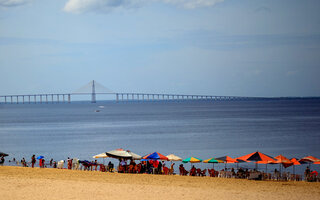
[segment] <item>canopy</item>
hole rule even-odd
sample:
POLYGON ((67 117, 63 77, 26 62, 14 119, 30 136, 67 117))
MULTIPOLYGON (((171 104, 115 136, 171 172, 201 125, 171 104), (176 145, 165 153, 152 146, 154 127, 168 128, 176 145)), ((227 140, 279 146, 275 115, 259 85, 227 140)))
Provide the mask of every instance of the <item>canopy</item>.
POLYGON ((130 155, 127 151, 121 150, 111 150, 113 151, 106 152, 106 154, 108 157, 117 158, 117 159, 121 158, 128 159, 132 159, 132 155, 130 155))
POLYGON ((102 153, 98 154, 92 157, 95 158, 107 158, 108 157, 106 153, 102 153))
POLYGON ((312 164, 320 164, 320 162, 315 162, 312 164))
POLYGON ((154 159, 159 160, 157 159, 164 160, 169 160, 167 157, 157 152, 155 152, 150 154, 149 154, 143 157, 143 159, 153 159, 156 160, 154 159))
POLYGON ((223 160, 219 160, 215 158, 209 158, 209 159, 202 161, 205 163, 223 163, 224 161, 223 160))
POLYGON ((221 160, 225 162, 226 163, 238 163, 238 161, 237 160, 232 158, 228 156, 224 156, 222 157, 216 158, 216 160, 221 160))
POLYGON ((275 163, 287 164, 291 164, 292 162, 292 161, 280 154, 281 155, 279 155, 275 157, 276 161, 275 163))
POLYGON ((253 152, 253 153, 240 157, 236 158, 244 161, 262 161, 266 162, 270 161, 275 162, 275 159, 270 156, 264 154, 260 152, 253 152))
POLYGON ((143 157, 139 155, 132 152, 128 150, 126 151, 131 155, 134 160, 139 160, 143 157))
POLYGON ((8 154, 1 152, 0 153, 0 157, 4 156, 2 157, 10 156, 8 154))
POLYGON ((197 163, 202 162, 202 159, 197 158, 193 157, 188 157, 190 158, 187 158, 181 161, 184 163, 189 163, 187 162, 193 163, 197 163))
POLYGON ((170 161, 182 161, 182 158, 179 157, 173 154, 168 155, 166 156, 169 160, 170 161))
POLYGON ((299 162, 320 162, 320 159, 317 158, 312 156, 309 156, 305 157, 299 160, 299 162))
POLYGON ((299 161, 295 158, 292 158, 291 161, 293 164, 294 165, 301 165, 299 161))
POLYGON ((37 159, 43 159, 45 157, 43 156, 38 156, 37 159))

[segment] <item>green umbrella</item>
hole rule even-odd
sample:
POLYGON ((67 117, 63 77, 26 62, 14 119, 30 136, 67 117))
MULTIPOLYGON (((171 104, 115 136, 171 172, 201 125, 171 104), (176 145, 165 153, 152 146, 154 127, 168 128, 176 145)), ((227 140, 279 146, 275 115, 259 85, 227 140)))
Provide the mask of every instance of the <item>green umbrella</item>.
POLYGON ((202 159, 197 158, 193 157, 188 157, 190 158, 187 158, 181 161, 184 163, 189 163, 187 162, 193 163, 197 163, 202 162, 202 159))

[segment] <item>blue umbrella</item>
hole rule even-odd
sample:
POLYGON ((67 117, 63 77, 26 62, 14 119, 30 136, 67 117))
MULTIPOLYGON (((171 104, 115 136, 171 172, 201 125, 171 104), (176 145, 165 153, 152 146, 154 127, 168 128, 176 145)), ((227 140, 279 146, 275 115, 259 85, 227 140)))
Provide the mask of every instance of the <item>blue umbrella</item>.
POLYGON ((45 157, 43 156, 38 156, 37 159, 43 159, 45 157))

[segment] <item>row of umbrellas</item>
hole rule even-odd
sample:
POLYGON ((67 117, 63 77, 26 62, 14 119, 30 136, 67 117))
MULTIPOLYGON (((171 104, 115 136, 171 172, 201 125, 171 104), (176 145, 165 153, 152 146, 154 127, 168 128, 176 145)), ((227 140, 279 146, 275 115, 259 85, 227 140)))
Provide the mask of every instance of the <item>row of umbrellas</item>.
POLYGON ((236 158, 232 158, 228 156, 226 156, 215 158, 211 158, 204 160, 194 157, 190 157, 183 160, 179 157, 173 154, 165 156, 157 152, 151 153, 143 157, 128 150, 121 149, 118 149, 103 153, 93 156, 93 158, 103 158, 110 157, 119 159, 119 158, 139 160, 158 160, 177 161, 181 161, 184 163, 197 163, 201 162, 208 163, 233 163, 250 162, 254 161, 257 164, 282 164, 285 168, 294 165, 298 165, 306 163, 320 164, 320 159, 316 158, 312 156, 308 156, 298 160, 296 158, 290 159, 287 158, 282 155, 276 157, 272 157, 257 151, 247 155, 236 158))

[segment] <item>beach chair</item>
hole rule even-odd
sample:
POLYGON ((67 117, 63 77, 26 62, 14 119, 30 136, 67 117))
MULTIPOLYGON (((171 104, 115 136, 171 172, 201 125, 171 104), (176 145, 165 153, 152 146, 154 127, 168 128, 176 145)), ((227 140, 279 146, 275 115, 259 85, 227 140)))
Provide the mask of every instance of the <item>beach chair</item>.
POLYGON ((167 167, 163 167, 163 170, 165 175, 169 175, 169 168, 167 167))
POLYGON ((203 169, 205 170, 202 170, 200 174, 202 177, 207 175, 206 174, 207 169, 203 169))
POLYGON ((101 164, 99 164, 99 168, 101 172, 106 172, 106 170, 105 165, 101 164))

